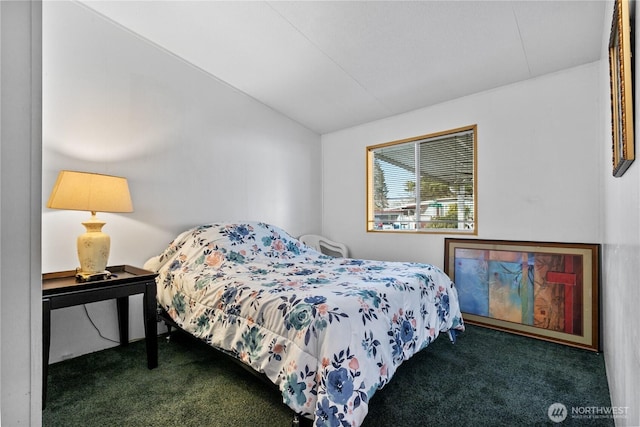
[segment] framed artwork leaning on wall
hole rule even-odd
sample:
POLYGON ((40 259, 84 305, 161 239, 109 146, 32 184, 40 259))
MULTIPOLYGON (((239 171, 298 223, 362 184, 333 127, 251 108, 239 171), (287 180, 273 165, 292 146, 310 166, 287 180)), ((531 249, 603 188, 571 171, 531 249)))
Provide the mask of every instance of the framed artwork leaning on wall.
POLYGON ((445 271, 453 280, 458 290, 461 309, 465 322, 599 352, 599 322, 598 299, 600 268, 600 244, 535 242, 445 238, 445 271))

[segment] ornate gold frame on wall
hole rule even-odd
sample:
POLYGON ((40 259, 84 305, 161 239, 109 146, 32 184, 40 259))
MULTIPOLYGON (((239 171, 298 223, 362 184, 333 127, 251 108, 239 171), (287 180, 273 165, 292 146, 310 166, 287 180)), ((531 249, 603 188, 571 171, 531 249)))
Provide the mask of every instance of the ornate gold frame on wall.
POLYGON ((629 0, 616 0, 614 8, 612 26, 609 44, 609 53, 611 92, 612 122, 613 168, 613 175, 620 178, 635 159, 634 148, 634 134, 633 130, 634 124, 632 74, 631 18, 629 0))

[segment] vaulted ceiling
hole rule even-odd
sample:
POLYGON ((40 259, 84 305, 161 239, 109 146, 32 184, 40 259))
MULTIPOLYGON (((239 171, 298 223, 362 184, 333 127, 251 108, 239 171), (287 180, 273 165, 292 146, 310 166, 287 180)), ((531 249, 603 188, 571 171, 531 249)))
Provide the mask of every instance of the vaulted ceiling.
POLYGON ((419 1, 118 1, 82 1, 85 5, 132 32, 320 134, 334 131, 599 60, 601 56, 603 36, 608 33, 604 17, 609 3, 603 0, 537 1, 426 1, 419 1))

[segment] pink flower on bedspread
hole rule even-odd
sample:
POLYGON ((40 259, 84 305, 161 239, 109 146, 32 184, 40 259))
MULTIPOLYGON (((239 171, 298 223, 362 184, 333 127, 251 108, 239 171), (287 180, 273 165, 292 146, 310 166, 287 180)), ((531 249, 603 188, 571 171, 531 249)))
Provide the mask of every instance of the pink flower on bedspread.
POLYGON ((328 305, 323 303, 323 304, 318 305, 317 308, 318 313, 323 316, 327 314, 328 310, 328 305))
POLYGON ((283 241, 278 239, 273 242, 273 249, 280 252, 284 252, 286 249, 286 248, 285 244, 282 242, 283 241))
POLYGON ((302 285, 303 283, 299 281, 295 281, 289 280, 282 284, 284 285, 292 287, 298 287, 302 285))
POLYGON ((380 368, 380 375, 382 378, 386 378, 387 376, 387 371, 388 369, 386 364, 383 364, 380 368))
POLYGON ((358 359, 354 357, 349 362, 349 368, 352 370, 357 371, 359 368, 359 364, 358 359))
POLYGON ((205 262, 207 266, 214 268, 219 268, 222 264, 224 260, 224 256, 219 252, 215 251, 207 256, 205 262))

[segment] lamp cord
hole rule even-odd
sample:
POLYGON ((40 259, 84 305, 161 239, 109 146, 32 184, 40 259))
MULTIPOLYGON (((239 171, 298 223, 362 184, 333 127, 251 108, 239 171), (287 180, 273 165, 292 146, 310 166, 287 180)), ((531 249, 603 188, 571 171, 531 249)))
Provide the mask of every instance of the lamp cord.
POLYGON ((89 314, 86 304, 83 304, 84 310, 87 317, 90 322, 100 337, 106 340, 111 342, 118 343, 119 345, 120 342, 109 338, 104 336, 94 322, 89 314))

